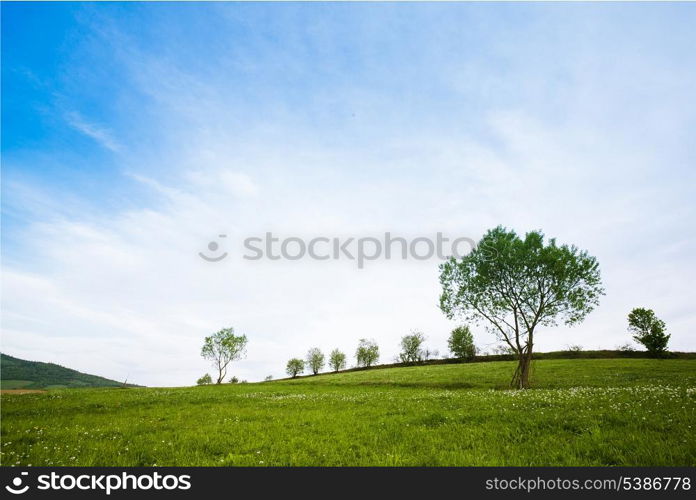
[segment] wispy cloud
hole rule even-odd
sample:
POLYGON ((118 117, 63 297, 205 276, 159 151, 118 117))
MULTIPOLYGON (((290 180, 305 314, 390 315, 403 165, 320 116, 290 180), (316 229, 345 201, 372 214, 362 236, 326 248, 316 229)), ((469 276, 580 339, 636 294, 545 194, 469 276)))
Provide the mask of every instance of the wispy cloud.
MULTIPOLYGON (((271 231, 287 236, 449 233, 473 237, 500 223, 522 231, 540 228, 563 242, 575 243, 598 257, 608 294, 587 321, 574 328, 546 328, 538 336, 538 349, 558 349, 570 344, 609 349, 626 342, 625 316, 633 306, 653 307, 667 322, 674 349, 694 349, 693 281, 696 232, 684 223, 696 217, 692 193, 694 152, 683 126, 696 121, 694 54, 683 50, 680 40, 693 40, 693 31, 673 22, 666 7, 662 17, 629 7, 656 39, 649 51, 634 52, 634 22, 609 6, 598 6, 611 20, 573 7, 573 17, 560 8, 452 5, 366 6, 228 6, 207 4, 179 12, 180 6, 162 6, 143 23, 104 11, 97 25, 81 27, 95 36, 65 72, 76 79, 102 83, 103 75, 89 71, 105 61, 118 66, 117 97, 125 123, 115 111, 99 126, 75 112, 65 115, 70 125, 119 155, 119 169, 109 180, 131 182, 111 196, 125 201, 111 210, 89 210, 85 205, 102 208, 105 202, 84 189, 66 186, 47 203, 38 178, 10 179, 25 209, 20 244, 3 263, 3 348, 16 355, 47 360, 122 380, 128 371, 136 384, 190 384, 210 367, 198 356, 202 337, 229 324, 250 336, 249 357, 232 369, 237 377, 258 380, 269 374, 280 375, 288 356, 302 356, 309 347, 340 348, 351 355, 360 336, 378 339, 386 362, 396 355, 400 336, 417 327, 427 332, 430 345, 444 352, 451 323, 438 309, 437 262, 376 262, 360 272, 348 262, 244 261, 242 238, 271 231), (197 253, 223 232, 229 257, 216 265, 201 260, 197 253), (542 16, 543 29, 528 17, 542 16), (76 195, 83 203, 62 202, 76 195), (303 9, 297 21, 292 9, 303 9)), ((484 347, 494 339, 478 327, 475 339, 484 347)), ((14 159, 20 167, 31 165, 35 157, 14 159)))
POLYGON ((76 130, 89 137, 108 150, 115 152, 121 151, 122 147, 107 128, 88 121, 77 111, 72 111, 65 114, 65 118, 68 124, 76 130))

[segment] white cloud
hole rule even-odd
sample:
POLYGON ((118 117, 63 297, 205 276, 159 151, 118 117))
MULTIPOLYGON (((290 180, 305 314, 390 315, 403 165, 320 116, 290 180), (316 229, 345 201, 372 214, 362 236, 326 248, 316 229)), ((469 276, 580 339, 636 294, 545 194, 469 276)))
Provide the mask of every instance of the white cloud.
POLYGON ((68 124, 78 131, 94 140, 96 142, 103 147, 111 151, 116 152, 120 151, 122 147, 115 138, 114 140, 111 132, 105 128, 85 120, 83 116, 77 111, 73 111, 65 114, 65 118, 68 124))
MULTIPOLYGON (((351 357, 360 337, 376 338, 387 363, 397 354, 399 338, 415 327, 426 332, 430 345, 445 353, 447 332, 454 326, 438 309, 437 262, 375 261, 358 270, 353 262, 242 260, 242 239, 272 231, 281 236, 373 236, 388 232, 411 237, 441 232, 475 238, 498 223, 523 231, 540 228, 561 242, 574 243, 598 257, 608 293, 597 310, 579 327, 545 329, 538 334, 538 350, 551 350, 578 343, 588 348, 612 348, 627 341, 626 315, 633 306, 652 307, 667 323, 674 350, 694 350, 693 269, 696 235, 686 222, 694 219, 692 151, 679 139, 694 110, 674 96, 640 100, 663 86, 694 79, 682 69, 661 68, 662 76, 648 76, 655 66, 615 48, 607 78, 587 65, 588 57, 570 52, 563 64, 569 75, 544 108, 543 92, 553 87, 538 73, 546 57, 504 78, 475 59, 463 74, 452 68, 430 68, 459 92, 475 92, 474 76, 495 85, 496 91, 480 94, 486 99, 522 88, 531 93, 529 101, 490 103, 471 118, 443 105, 436 93, 418 107, 420 96, 346 84, 317 90, 316 103, 286 102, 287 96, 246 107, 225 82, 225 72, 186 72, 161 54, 139 51, 107 29, 106 36, 118 38, 116 55, 136 89, 146 95, 161 123, 148 123, 150 140, 125 149, 106 128, 87 123, 79 114, 70 114, 71 125, 111 150, 120 151, 127 177, 150 192, 145 203, 119 212, 90 211, 72 203, 47 203, 35 188, 18 183, 13 200, 32 216, 22 235, 22 254, 3 262, 3 351, 22 357, 56 362, 88 372, 149 385, 189 385, 210 368, 198 355, 203 336, 231 324, 250 338, 248 359, 235 364, 229 374, 253 380, 282 375, 287 358, 303 355, 310 347, 341 348, 351 357), (230 255, 219 263, 207 263, 197 256, 215 238, 230 255), (644 83, 628 87, 627 80, 644 83)), ((481 346, 495 341, 479 327, 475 334, 481 346)))
MULTIPOLYGON (((467 141, 427 140, 392 160, 395 165, 431 160, 434 179, 419 184, 399 177, 369 185, 338 176, 321 185, 297 179, 294 173, 304 167, 302 155, 286 151, 282 165, 260 156, 251 164, 264 164, 271 175, 256 180, 247 174, 224 170, 228 160, 223 152, 173 188, 138 176, 164 204, 85 222, 78 217, 31 226, 34 242, 48 242, 33 250, 49 269, 39 276, 28 267, 6 270, 3 284, 5 333, 2 347, 13 354, 55 361, 58 344, 62 364, 121 380, 129 371, 132 382, 167 386, 191 383, 210 367, 198 356, 202 337, 229 324, 250 336, 249 357, 233 367, 231 374, 258 381, 268 374, 282 376, 285 360, 317 345, 327 351, 337 346, 352 355, 358 338, 373 337, 381 344, 384 362, 397 355, 399 337, 416 327, 426 332, 430 345, 445 353, 447 332, 453 326, 438 309, 437 262, 370 261, 362 271, 352 262, 245 261, 242 239, 272 231, 281 236, 326 236, 377 235, 385 231, 411 236, 438 231, 477 238, 486 228, 501 222, 522 231, 539 227, 563 241, 574 242, 599 257, 608 293, 599 309, 580 327, 547 329, 539 334, 538 349, 557 349, 572 343, 591 348, 612 348, 626 341, 625 316, 633 306, 651 306, 669 323, 674 349, 694 349, 688 330, 694 323, 689 285, 696 277, 689 261, 694 245, 693 235, 685 234, 678 240, 650 239, 650 224, 644 231, 637 222, 654 216, 636 192, 591 190, 607 161, 603 148, 584 152, 574 144, 577 138, 519 116, 490 122, 502 141, 495 150, 467 141), (196 254, 217 238, 231 255, 220 263, 203 262, 196 254), (485 177, 487 166, 493 166, 493 176, 485 177), (616 213, 608 213, 608 207, 618 204, 616 213), (440 182, 440 174, 449 177, 450 183, 440 182), (553 168, 560 161, 568 168, 553 168)), ((495 341, 479 328, 476 336, 482 346, 495 341)), ((316 150, 317 158, 331 158, 331 151, 316 150)), ((311 169, 321 176, 321 161, 311 169)))

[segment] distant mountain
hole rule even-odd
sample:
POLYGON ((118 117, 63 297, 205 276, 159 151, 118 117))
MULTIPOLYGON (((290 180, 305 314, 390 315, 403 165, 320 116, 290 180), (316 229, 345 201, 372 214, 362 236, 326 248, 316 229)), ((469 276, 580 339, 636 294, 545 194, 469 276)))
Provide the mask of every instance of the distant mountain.
MULTIPOLYGON (((79 372, 56 364, 24 360, 0 353, 0 389, 47 389, 70 388, 101 387, 122 387, 124 383, 97 376, 79 372)), ((136 386, 128 384, 129 388, 136 386)))

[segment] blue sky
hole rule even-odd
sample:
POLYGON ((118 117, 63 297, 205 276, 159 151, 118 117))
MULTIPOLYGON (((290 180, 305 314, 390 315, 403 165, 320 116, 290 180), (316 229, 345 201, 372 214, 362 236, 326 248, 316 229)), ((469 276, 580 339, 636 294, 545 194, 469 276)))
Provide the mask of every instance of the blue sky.
MULTIPOLYGON (((252 338, 248 357, 234 372, 251 380, 281 374, 285 360, 315 346, 353 351, 358 337, 373 337, 383 345, 384 362, 396 355, 399 336, 419 327, 443 354, 451 326, 437 308, 437 262, 382 262, 360 271, 340 263, 249 263, 238 258, 243 237, 274 231, 287 235, 370 235, 390 231, 411 236, 444 232, 477 238, 488 228, 502 223, 521 232, 537 228, 598 256, 608 292, 600 307, 580 327, 551 329, 538 339, 541 350, 572 344, 609 348, 626 342, 625 317, 632 306, 652 307, 668 323, 674 348, 695 350, 693 305, 695 181, 696 75, 696 6, 685 4, 335 4, 3 3, 2 8, 2 152, 3 352, 121 378, 127 373, 140 384, 189 384, 208 368, 197 355, 202 336, 231 323, 252 338), (212 268, 197 261, 197 252, 219 233, 228 233, 231 258, 212 268)), ((476 341, 489 349, 495 340, 479 327, 476 341)))

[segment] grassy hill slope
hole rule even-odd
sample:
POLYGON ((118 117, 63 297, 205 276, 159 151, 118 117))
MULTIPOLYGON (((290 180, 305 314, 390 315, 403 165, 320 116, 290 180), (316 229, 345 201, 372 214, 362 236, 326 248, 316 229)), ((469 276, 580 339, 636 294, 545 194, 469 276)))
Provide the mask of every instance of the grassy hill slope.
MULTIPOLYGON (((673 383, 680 377, 684 383, 696 386, 696 359, 660 360, 645 358, 641 359, 546 359, 533 362, 532 388, 609 387, 623 387, 639 384, 652 384, 673 383)), ((452 389, 507 389, 517 361, 498 361, 497 362, 420 365, 349 371, 279 380, 274 383, 325 385, 392 386, 452 389)))
POLYGON ((0 389, 50 389, 96 387, 121 387, 123 383, 97 376, 79 372, 56 364, 24 360, 0 353, 0 389))
POLYGON ((525 391, 505 390, 514 365, 510 361, 381 369, 261 383, 181 388, 59 390, 42 394, 2 395, 3 464, 148 466, 187 465, 259 466, 454 465, 615 465, 638 466, 659 465, 696 466, 696 369, 696 359, 579 359, 535 361, 535 388, 525 391))

